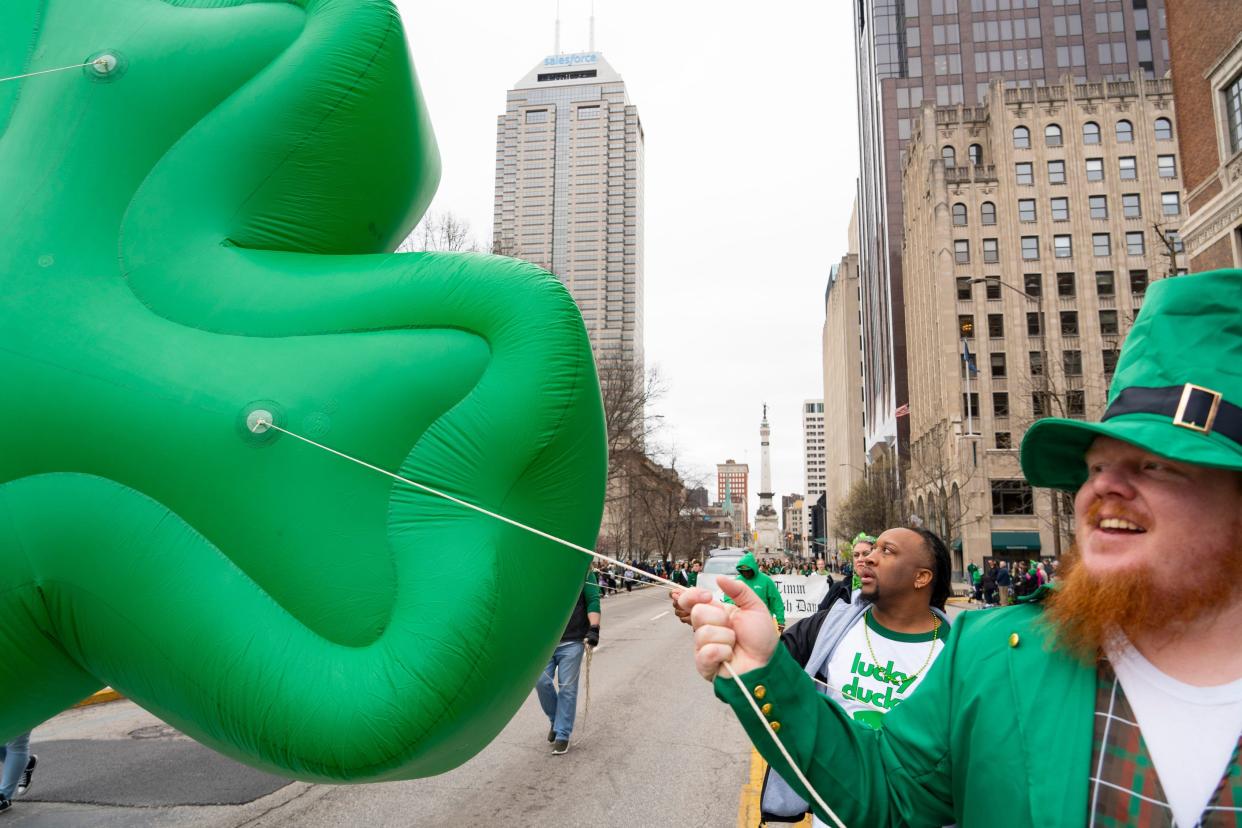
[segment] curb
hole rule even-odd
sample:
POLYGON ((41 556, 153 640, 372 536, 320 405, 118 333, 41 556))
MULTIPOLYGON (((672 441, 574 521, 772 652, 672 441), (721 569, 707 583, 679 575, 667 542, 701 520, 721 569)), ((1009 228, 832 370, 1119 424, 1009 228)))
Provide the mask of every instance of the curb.
POLYGON ((106 687, 86 698, 80 701, 73 706, 74 709, 120 700, 124 698, 123 695, 109 687, 106 687))
MULTIPOLYGON (((764 776, 768 765, 752 747, 750 766, 747 784, 743 785, 740 792, 738 817, 737 828, 756 828, 765 824, 761 819, 761 798, 764 776)), ((786 823, 792 828, 812 828, 812 817, 808 815, 796 823, 786 823)))

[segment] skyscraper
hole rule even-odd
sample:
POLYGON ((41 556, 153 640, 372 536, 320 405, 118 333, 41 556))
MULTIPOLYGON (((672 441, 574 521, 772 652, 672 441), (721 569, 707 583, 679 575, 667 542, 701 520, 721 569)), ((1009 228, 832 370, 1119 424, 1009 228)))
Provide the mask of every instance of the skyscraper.
MULTIPOLYGON (((859 252, 864 368, 864 427, 868 452, 908 440, 906 420, 895 417, 896 408, 908 403, 907 372, 902 275, 902 156, 924 99, 942 106, 982 104, 990 79, 999 77, 1009 89, 1059 83, 1064 75, 1079 83, 1129 79, 1136 74, 1157 79, 1169 69, 1164 0, 1113 0, 1089 4, 1065 0, 854 0, 854 15, 860 139, 859 252)), ((981 163, 980 158, 945 156, 945 165, 967 169, 981 163)))
MULTIPOLYGON (((803 401, 803 411, 804 484, 806 493, 802 525, 804 532, 809 532, 811 527, 810 512, 818 497, 826 491, 825 440, 825 432, 824 399, 803 401)), ((804 540, 804 549, 810 549, 812 538, 808 535, 804 540)))
POLYGON ((547 56, 508 92, 505 112, 498 117, 493 238, 496 252, 528 260, 550 270, 568 287, 582 313, 597 358, 621 358, 643 368, 643 130, 636 107, 630 104, 622 78, 597 51, 547 56))

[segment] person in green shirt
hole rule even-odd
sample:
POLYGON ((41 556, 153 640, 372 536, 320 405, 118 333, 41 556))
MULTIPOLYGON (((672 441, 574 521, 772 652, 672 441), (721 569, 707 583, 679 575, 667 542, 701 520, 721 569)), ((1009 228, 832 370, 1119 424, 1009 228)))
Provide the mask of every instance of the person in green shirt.
POLYGON ((998 609, 962 612, 916 694, 885 715, 883 729, 868 731, 822 695, 777 640, 760 601, 730 581, 722 585, 739 608, 723 608, 702 590, 686 591, 678 600, 695 627, 696 667, 737 715, 758 751, 800 795, 812 801, 818 820, 851 826, 958 826, 1234 825, 1242 792, 1242 723, 1242 649, 1236 645, 1242 618, 1242 356, 1242 269, 1163 279, 1151 286, 1120 355, 1102 421, 1041 418, 1025 434, 1020 455, 1023 474, 1032 486, 1074 492, 1075 546, 1065 560, 1058 586, 1042 600, 998 609))
MULTIPOLYGON (((740 560, 737 566, 738 574, 737 580, 742 581, 755 593, 767 608, 771 616, 775 618, 779 629, 783 630, 785 621, 785 611, 784 602, 774 581, 767 575, 760 571, 753 553, 747 552, 740 560)), ((733 603, 731 598, 725 596, 724 601, 728 603, 733 603)))

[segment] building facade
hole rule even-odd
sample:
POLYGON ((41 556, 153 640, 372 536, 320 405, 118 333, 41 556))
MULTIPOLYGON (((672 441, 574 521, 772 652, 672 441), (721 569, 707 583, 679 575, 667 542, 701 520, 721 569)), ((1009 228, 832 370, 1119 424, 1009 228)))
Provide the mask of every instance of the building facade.
POLYGON ((807 547, 803 545, 805 532, 804 515, 805 503, 802 495, 798 494, 782 495, 782 529, 785 542, 785 548, 794 555, 801 557, 807 547))
POLYGON ((904 247, 906 328, 910 335, 910 462, 905 485, 913 511, 954 546, 957 568, 992 556, 1018 558, 1052 557, 1068 549, 1072 526, 1068 502, 1031 489, 1022 478, 1017 452, 1026 429, 1040 417, 1100 418, 1120 347, 1151 282, 1180 270, 1178 232, 1183 215, 1171 81, 1140 80, 1009 89, 994 87, 996 103, 979 107, 925 108, 914 130, 904 169, 905 228, 904 247), (979 163, 962 166, 946 161, 952 156, 977 158, 979 163))
POLYGON ((811 549, 811 539, 808 534, 811 524, 809 511, 810 507, 825 490, 826 478, 824 404, 824 399, 803 400, 802 407, 802 424, 805 498, 802 524, 804 532, 803 537, 803 548, 811 549))
POLYGON ((1177 124, 1188 215, 1182 228, 1191 270, 1198 271, 1242 266, 1242 5, 1234 0, 1181 0, 1169 6, 1169 35, 1175 95, 1181 115, 1177 124))
MULTIPOLYGON (((849 234, 849 253, 831 270, 825 294, 825 318, 822 334, 822 354, 824 397, 823 429, 824 439, 825 507, 826 537, 830 546, 837 539, 834 524, 837 510, 854 485, 862 478, 866 460, 863 409, 863 379, 858 270, 856 206, 849 234)), ((808 509, 815 499, 808 497, 808 509)), ((806 523, 809 532, 811 524, 808 516, 806 523)))
MULTIPOLYGON (((983 103, 991 80, 1000 79, 1006 87, 1026 89, 1059 82, 1064 74, 1079 82, 1163 77, 1169 65, 1163 0, 1134 0, 1085 3, 1069 0, 853 0, 860 157, 859 204, 859 256, 864 364, 864 404, 867 450, 873 454, 907 442, 906 419, 895 416, 898 408, 908 402, 907 362, 901 246, 903 221, 901 160, 923 104, 976 106, 983 103)), ((969 158, 949 159, 950 165, 968 163, 969 158)))
POLYGON ((749 539, 750 526, 748 512, 748 464, 735 462, 731 457, 717 467, 718 501, 732 514, 734 529, 749 539))
POLYGON ((629 102, 624 81, 599 52, 553 55, 544 59, 508 92, 505 112, 498 117, 493 232, 494 251, 530 261, 550 270, 567 286, 582 313, 597 359, 617 359, 643 366, 643 204, 644 133, 636 107, 629 102))

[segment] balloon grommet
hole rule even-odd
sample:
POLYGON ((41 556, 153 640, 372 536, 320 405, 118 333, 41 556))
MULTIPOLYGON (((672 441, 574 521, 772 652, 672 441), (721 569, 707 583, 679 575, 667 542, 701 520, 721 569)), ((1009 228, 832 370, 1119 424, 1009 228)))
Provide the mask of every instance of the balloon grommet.
POLYGON ((262 434, 266 433, 274 422, 274 415, 269 411, 265 409, 257 409, 252 411, 247 415, 246 424, 248 429, 254 434, 262 434))
POLYGON ((265 445, 280 437, 280 432, 270 426, 279 425, 286 420, 283 409, 272 400, 257 400, 246 405, 239 413, 237 419, 237 428, 243 440, 254 445, 265 445))
POLYGON ((114 50, 108 50, 89 56, 84 65, 85 72, 94 79, 100 81, 111 81, 122 75, 128 67, 128 61, 121 53, 114 50))

